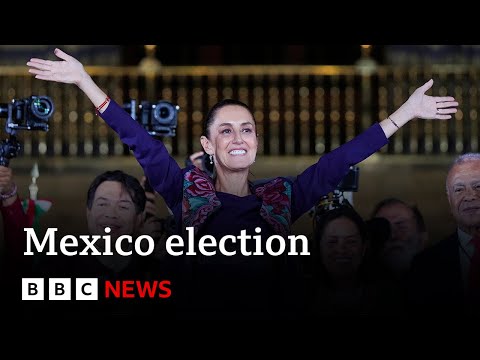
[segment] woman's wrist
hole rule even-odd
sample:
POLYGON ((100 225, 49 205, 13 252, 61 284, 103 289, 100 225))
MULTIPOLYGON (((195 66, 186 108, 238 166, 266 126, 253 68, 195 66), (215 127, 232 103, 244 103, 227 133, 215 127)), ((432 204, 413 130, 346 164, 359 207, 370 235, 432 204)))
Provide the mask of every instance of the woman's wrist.
POLYGON ((15 203, 16 202, 18 198, 18 194, 16 194, 16 195, 7 199, 3 200, 0 201, 0 206, 3 207, 8 207, 15 203))
POLYGON ((2 200, 6 200, 13 197, 17 194, 17 188, 16 184, 13 183, 12 185, 7 187, 8 188, 3 188, 1 192, 0 193, 0 199, 2 200))
POLYGON ((399 108, 399 109, 388 116, 389 119, 394 123, 397 128, 400 128, 410 121, 410 120, 414 118, 412 116, 408 114, 408 112, 401 108, 399 108))
POLYGON ((93 81, 89 74, 85 71, 83 71, 80 77, 80 80, 75 84, 83 91, 85 91, 88 87, 89 85, 90 87, 92 82, 93 84, 93 81))
POLYGON ((399 125, 397 126, 401 127, 416 117, 414 112, 410 105, 408 99, 404 104, 393 113, 389 116, 399 125))
POLYGON ((88 73, 85 72, 83 77, 81 81, 77 84, 80 90, 84 92, 97 110, 99 106, 101 111, 96 111, 102 113, 108 106, 110 98, 106 95, 104 91, 95 83, 88 73))

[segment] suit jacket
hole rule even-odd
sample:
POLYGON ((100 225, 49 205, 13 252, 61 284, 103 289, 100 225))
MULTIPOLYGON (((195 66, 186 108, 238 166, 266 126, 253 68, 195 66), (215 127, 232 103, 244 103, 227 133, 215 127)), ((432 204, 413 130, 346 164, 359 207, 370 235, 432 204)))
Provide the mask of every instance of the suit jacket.
POLYGON ((431 247, 426 249, 415 257, 412 263, 412 266, 407 278, 407 309, 412 313, 419 315, 439 315, 458 316, 469 314, 470 311, 467 305, 467 299, 465 295, 462 279, 459 251, 459 241, 456 231, 455 233, 431 247))

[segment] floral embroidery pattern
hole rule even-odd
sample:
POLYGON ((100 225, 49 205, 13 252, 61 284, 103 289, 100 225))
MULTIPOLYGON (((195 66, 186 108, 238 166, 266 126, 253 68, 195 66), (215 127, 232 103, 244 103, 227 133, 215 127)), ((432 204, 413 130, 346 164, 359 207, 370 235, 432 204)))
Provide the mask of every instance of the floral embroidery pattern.
POLYGON ((214 185, 210 178, 197 168, 195 167, 184 173, 182 211, 182 218, 186 227, 194 227, 196 233, 198 229, 199 225, 203 224, 208 215, 209 215, 222 205, 216 195, 214 185))
MULTIPOLYGON (((216 194, 213 182, 210 177, 196 167, 184 173, 182 211, 182 216, 183 222, 186 227, 193 227, 196 234, 201 225, 205 222, 206 218, 221 207, 221 203, 216 194)), ((286 237, 290 234, 291 216, 291 194, 292 190, 291 185, 288 181, 282 178, 277 178, 272 181, 262 186, 258 186, 255 190, 256 196, 262 199, 262 205, 260 210, 260 214, 266 222, 270 224, 277 234, 286 237)))
POLYGON ((279 234, 286 238, 290 234, 291 216, 291 184, 283 178, 277 178, 263 186, 256 188, 255 192, 258 197, 262 198, 262 206, 260 211, 261 215, 274 229, 279 234))

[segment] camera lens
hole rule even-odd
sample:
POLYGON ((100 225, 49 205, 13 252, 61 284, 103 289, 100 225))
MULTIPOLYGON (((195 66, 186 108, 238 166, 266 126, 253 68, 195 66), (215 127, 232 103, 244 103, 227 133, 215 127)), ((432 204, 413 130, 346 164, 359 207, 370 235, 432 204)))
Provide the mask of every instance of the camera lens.
POLYGON ((163 119, 168 118, 170 113, 170 110, 168 108, 164 107, 163 106, 160 110, 160 117, 163 119))
POLYGON ((170 125, 170 124, 176 117, 176 110, 173 104, 170 103, 165 101, 161 101, 155 106, 154 113, 154 119, 158 122, 163 125, 170 125))
POLYGON ((38 97, 32 97, 31 108, 32 114, 38 118, 42 120, 48 120, 48 118, 52 115, 54 108, 52 100, 48 97, 44 96, 40 96, 38 97))

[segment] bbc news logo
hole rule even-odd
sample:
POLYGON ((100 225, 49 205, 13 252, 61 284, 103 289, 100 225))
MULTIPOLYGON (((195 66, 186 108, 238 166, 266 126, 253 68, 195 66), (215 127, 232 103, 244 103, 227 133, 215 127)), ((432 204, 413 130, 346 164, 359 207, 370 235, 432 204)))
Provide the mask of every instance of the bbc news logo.
MULTIPOLYGON (((99 300, 99 283, 97 278, 75 278, 73 284, 71 278, 22 278, 22 300, 99 300)), ((158 280, 145 281, 135 280, 120 280, 112 281, 106 280, 103 284, 103 289, 101 296, 106 299, 158 298, 164 299, 171 297, 170 280, 158 280)))
POLYGON ((74 289, 72 292, 72 278, 50 278, 46 279, 40 278, 22 278, 22 300, 72 300, 72 293, 76 296, 73 299, 78 300, 98 300, 98 278, 75 278, 74 289), (47 298, 45 284, 48 283, 48 296, 47 298))

